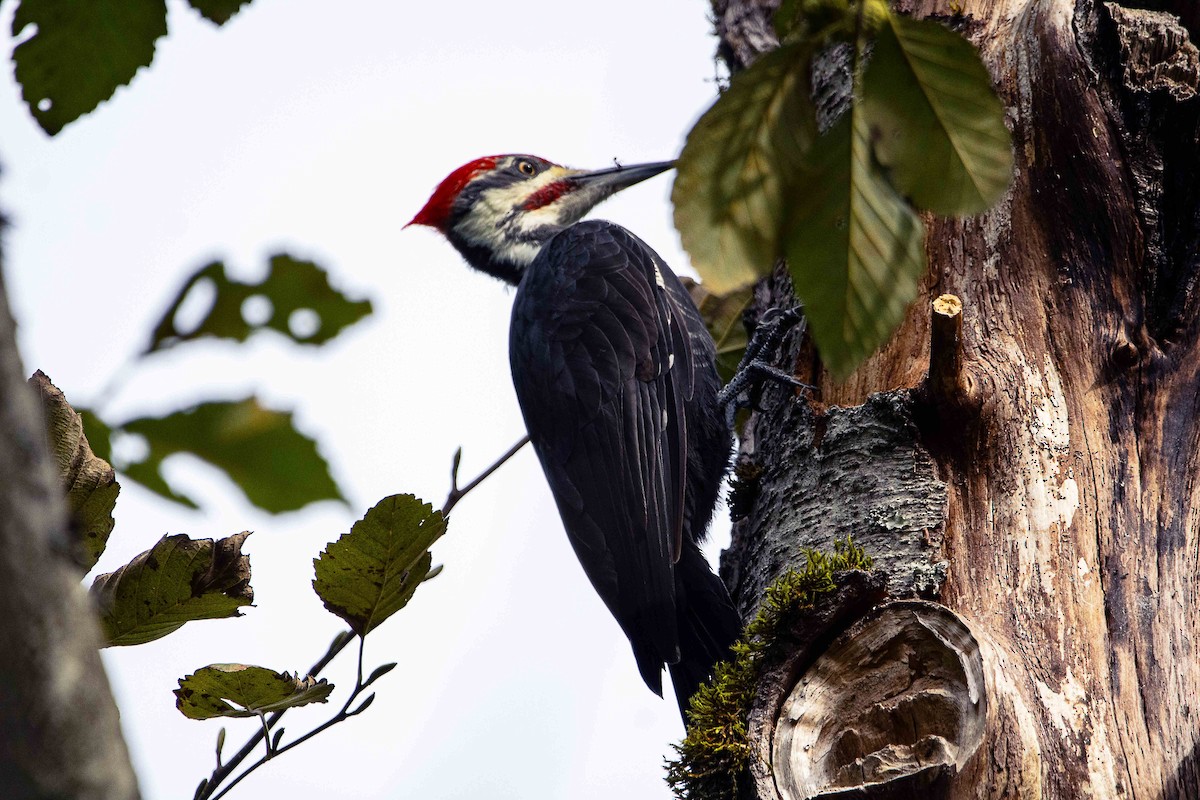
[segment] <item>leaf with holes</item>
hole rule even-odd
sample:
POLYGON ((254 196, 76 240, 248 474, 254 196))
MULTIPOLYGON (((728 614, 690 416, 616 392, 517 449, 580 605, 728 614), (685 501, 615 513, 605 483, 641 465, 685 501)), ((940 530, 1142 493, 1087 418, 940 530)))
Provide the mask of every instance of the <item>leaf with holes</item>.
POLYGON ((862 112, 870 129, 875 152, 897 190, 921 208, 947 215, 979 213, 999 201, 1008 187, 1012 170, 1011 137, 1004 123, 1004 107, 992 88, 990 77, 974 46, 960 35, 938 23, 890 14, 880 29, 863 82, 862 112))
POLYGON ((139 69, 150 64, 154 56, 156 40, 167 33, 167 12, 165 0, 21 0, 13 17, 12 32, 14 37, 21 36, 29 26, 36 26, 36 31, 13 50, 14 75, 22 88, 22 96, 34 118, 46 133, 53 135, 112 96, 118 87, 129 83, 139 69))
POLYGON ((251 717, 313 703, 326 703, 335 686, 324 679, 317 679, 310 675, 303 677, 286 672, 277 672, 264 667, 239 664, 212 664, 178 680, 179 688, 175 690, 177 709, 187 718, 200 720, 222 717, 251 717))
POLYGON ((111 465, 94 453, 84 432, 84 424, 79 413, 72 408, 61 391, 39 369, 29 380, 41 400, 51 448, 60 482, 65 491, 70 531, 73 540, 79 543, 78 559, 85 572, 94 566, 104 550, 115 523, 113 513, 120 488, 111 465))
POLYGON ((693 264, 710 290, 721 295, 746 285, 769 272, 780 255, 780 235, 792 183, 815 136, 816 123, 808 92, 811 47, 806 44, 786 45, 760 59, 752 67, 733 76, 730 86, 692 128, 679 159, 672 197, 675 224, 693 264))
POLYGON ((272 513, 292 511, 321 500, 344 500, 314 442, 295 428, 291 413, 263 408, 255 397, 233 402, 208 402, 159 418, 144 417, 128 421, 119 427, 122 432, 143 436, 149 449, 140 461, 117 465, 123 474, 166 498, 194 508, 196 503, 173 488, 162 475, 163 460, 176 453, 191 453, 225 472, 253 505, 272 513))
POLYGON ((244 341, 259 330, 273 330, 288 337, 297 344, 322 345, 372 312, 370 300, 353 300, 330 285, 326 272, 313 262, 299 260, 285 254, 271 256, 268 275, 259 283, 243 283, 228 278, 223 262, 210 263, 190 276, 153 330, 151 340, 142 355, 147 355, 185 341, 208 337, 244 341), (177 323, 176 315, 195 292, 212 291, 211 305, 199 324, 182 330, 177 323), (257 301, 264 310, 263 318, 247 318, 247 302, 257 301))
POLYGON ((114 572, 97 576, 90 590, 100 612, 106 647, 141 644, 166 636, 190 621, 241 616, 239 608, 253 603, 249 558, 240 551, 249 531, 215 541, 210 539, 194 540, 183 534, 164 536, 157 544, 114 572))
POLYGON ((243 6, 248 5, 251 0, 188 0, 189 5, 207 19, 218 25, 222 25, 240 11, 243 6))
POLYGON ((405 605, 430 572, 431 558, 429 548, 446 530, 446 521, 439 512, 409 493, 386 498, 374 506, 350 531, 328 546, 315 561, 314 589, 328 610, 345 620, 358 635, 365 635, 405 605))
POLYGON ((836 376, 845 377, 890 336, 903 317, 907 305, 915 298, 920 277, 924 273, 923 226, 909 205, 891 187, 871 157, 868 126, 856 107, 816 142, 811 155, 809 178, 790 197, 791 220, 785 243, 788 263, 797 295, 803 300, 809 325, 824 364, 836 376))
POLYGON ((688 280, 683 280, 716 346, 716 362, 718 373, 723 382, 729 382, 737 370, 749 342, 743 317, 753 298, 753 287, 748 286, 723 295, 713 294, 705 285, 688 280))

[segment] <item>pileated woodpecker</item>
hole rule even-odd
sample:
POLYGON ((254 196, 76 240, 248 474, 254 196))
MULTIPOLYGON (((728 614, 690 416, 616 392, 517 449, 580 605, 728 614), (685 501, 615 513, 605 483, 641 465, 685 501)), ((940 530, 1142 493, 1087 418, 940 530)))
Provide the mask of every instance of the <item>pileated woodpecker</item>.
POLYGON ((594 206, 617 191, 672 168, 672 162, 584 171, 569 169, 528 154, 479 158, 451 172, 411 222, 440 230, 471 266, 518 287, 510 323, 510 359, 513 380, 532 444, 540 460, 571 543, 589 579, 628 637, 643 680, 661 697, 663 664, 668 665, 681 711, 742 629, 724 584, 709 568, 698 546, 706 534, 733 445, 730 426, 719 404, 714 344, 684 286, 656 252, 627 229, 606 221, 578 221, 594 206))

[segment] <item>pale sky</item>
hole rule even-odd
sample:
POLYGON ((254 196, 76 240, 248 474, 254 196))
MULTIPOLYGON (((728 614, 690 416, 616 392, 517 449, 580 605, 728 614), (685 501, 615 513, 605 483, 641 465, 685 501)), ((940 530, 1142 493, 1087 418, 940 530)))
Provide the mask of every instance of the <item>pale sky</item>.
MULTIPOLYGON (((89 405, 145 337, 187 273, 218 257, 238 276, 260 275, 269 254, 281 250, 321 263, 341 290, 374 301, 376 313, 321 350, 300 350, 267 333, 249 345, 188 344, 139 366, 104 410, 111 419, 176 410, 200 399, 234 399, 255 391, 274 407, 295 408, 300 427, 317 438, 352 507, 326 503, 276 518, 253 510, 220 473, 184 456, 171 461, 169 472, 205 509, 191 513, 126 482, 117 506, 117 526, 98 571, 112 570, 168 532, 219 538, 248 528, 257 604, 242 619, 193 623, 157 643, 104 651, 143 792, 149 800, 187 799, 210 770, 219 722, 190 722, 173 708, 176 679, 212 662, 239 662, 304 672, 342 625, 311 592, 312 558, 386 494, 411 491, 440 507, 454 448, 464 447, 463 478, 470 479, 524 434, 508 373, 506 339, 512 291, 467 269, 450 246, 426 229, 400 230, 449 170, 479 155, 525 151, 581 168, 677 156, 687 129, 716 95, 708 3, 675 1, 408 3, 257 0, 221 30, 171 1, 168 37, 159 41, 155 63, 107 103, 51 140, 31 121, 11 76, 0 82, 0 206, 13 222, 5 237, 5 269, 27 373, 40 368, 77 404, 89 405)), ((661 759, 683 732, 673 700, 659 700, 642 685, 627 643, 575 563, 534 455, 527 450, 459 505, 433 557, 446 570, 367 640, 367 667, 398 660, 371 709, 260 770, 231 793, 232 798, 666 798, 661 759)), ((669 216, 670 173, 626 191, 597 212, 634 230, 681 272, 688 270, 669 216)), ((333 703, 288 713, 286 741, 334 713, 333 703)), ((348 651, 329 673, 340 705, 354 665, 348 651)), ((227 752, 239 747, 257 723, 230 719, 227 752)), ((15 5, 0 5, 0 25, 8 30, 15 5)))

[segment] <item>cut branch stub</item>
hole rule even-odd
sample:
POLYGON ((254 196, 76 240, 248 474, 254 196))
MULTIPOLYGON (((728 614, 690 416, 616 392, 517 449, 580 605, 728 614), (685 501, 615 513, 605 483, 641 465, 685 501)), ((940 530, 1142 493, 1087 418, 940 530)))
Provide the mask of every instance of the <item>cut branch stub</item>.
POLYGON ((835 641, 800 678, 778 713, 771 748, 776 796, 784 800, 831 798, 937 797, 937 788, 948 786, 948 779, 961 770, 983 739, 987 709, 983 662, 978 643, 962 619, 946 607, 921 601, 903 601, 882 606, 835 641))
POLYGON ((977 414, 982 400, 973 380, 964 364, 963 319, 963 303, 956 295, 942 294, 931 302, 930 341, 930 357, 929 366, 922 390, 925 399, 932 401, 943 413, 977 414))

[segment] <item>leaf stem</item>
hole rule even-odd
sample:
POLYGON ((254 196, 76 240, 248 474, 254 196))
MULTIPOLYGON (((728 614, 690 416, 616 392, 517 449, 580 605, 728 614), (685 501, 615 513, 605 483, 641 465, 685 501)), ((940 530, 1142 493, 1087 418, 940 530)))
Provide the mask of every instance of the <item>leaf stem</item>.
POLYGON ((266 759, 272 758, 273 753, 270 737, 270 728, 265 714, 260 712, 256 715, 260 721, 264 741, 266 748, 266 759))

